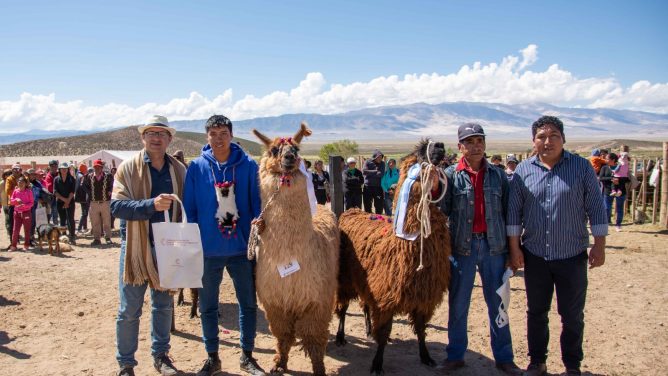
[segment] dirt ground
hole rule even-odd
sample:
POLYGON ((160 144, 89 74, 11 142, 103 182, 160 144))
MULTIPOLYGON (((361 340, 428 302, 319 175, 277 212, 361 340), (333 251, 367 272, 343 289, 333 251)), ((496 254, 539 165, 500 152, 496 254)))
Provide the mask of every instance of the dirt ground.
MULTIPOLYGON (((4 375, 113 375, 117 370, 115 359, 115 320, 118 303, 118 237, 114 238, 115 246, 96 248, 89 247, 92 238, 82 238, 73 251, 58 257, 36 250, 25 252, 6 252, 7 237, 3 228, 0 238, 0 328, 0 373, 4 375)), ((663 375, 668 365, 668 281, 667 233, 649 225, 628 225, 620 233, 612 232, 608 239, 607 256, 605 267, 590 271, 587 301, 583 372, 593 375, 663 375)), ((338 348, 333 341, 337 323, 334 319, 330 326, 330 341, 325 362, 329 374, 350 375, 367 375, 376 345, 365 337, 363 320, 360 309, 353 305, 347 321, 348 346, 338 348)), ((500 375, 495 369, 490 349, 487 314, 478 278, 474 290, 469 321, 469 350, 466 356, 467 367, 455 373, 461 375, 500 375)), ((385 370, 388 375, 434 375, 440 373, 419 363, 416 338, 404 317, 397 317, 385 355, 385 370)), ((188 318, 189 306, 176 307, 176 324, 178 331, 171 339, 171 354, 177 367, 187 374, 194 374, 200 367, 206 355, 200 339, 200 321, 188 318)), ((225 374, 238 375, 239 339, 236 305, 231 281, 226 275, 220 298, 221 355, 225 374)), ((516 361, 521 368, 528 365, 524 284, 520 276, 512 280, 510 315, 516 361)), ((439 308, 428 329, 427 341, 432 357, 439 362, 444 359, 447 340, 447 301, 439 308)), ((140 330, 137 375, 156 375, 151 365, 149 324, 150 309, 147 301, 140 330)), ((264 369, 269 369, 274 352, 274 340, 269 331, 263 312, 259 312, 255 355, 264 369)), ((550 318, 551 339, 548 369, 553 375, 563 372, 559 347, 560 320, 554 303, 550 318)), ((310 362, 298 348, 293 348, 289 365, 291 375, 310 374, 310 362)))

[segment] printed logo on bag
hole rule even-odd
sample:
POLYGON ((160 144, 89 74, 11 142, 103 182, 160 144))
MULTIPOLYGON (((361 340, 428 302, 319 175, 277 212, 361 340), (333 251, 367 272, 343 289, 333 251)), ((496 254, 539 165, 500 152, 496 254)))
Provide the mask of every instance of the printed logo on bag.
POLYGON ((175 239, 166 239, 164 238, 160 240, 160 242, 163 246, 174 246, 179 247, 190 246, 199 244, 198 242, 193 240, 175 239))

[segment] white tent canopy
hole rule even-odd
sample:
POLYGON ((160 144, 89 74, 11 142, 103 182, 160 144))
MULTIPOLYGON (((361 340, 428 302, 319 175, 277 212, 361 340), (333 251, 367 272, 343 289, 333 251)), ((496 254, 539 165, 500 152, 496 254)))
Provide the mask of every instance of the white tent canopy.
POLYGON ((122 161, 128 159, 137 154, 140 150, 132 151, 127 151, 101 150, 87 157, 80 162, 90 167, 93 165, 93 161, 100 159, 105 162, 105 165, 109 168, 114 167, 118 167, 122 161))

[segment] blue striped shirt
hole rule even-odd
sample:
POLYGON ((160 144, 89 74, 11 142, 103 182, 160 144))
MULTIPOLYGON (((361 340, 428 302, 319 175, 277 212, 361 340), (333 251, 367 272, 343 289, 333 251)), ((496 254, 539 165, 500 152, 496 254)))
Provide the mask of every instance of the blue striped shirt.
POLYGON ((517 165, 513 179, 510 183, 511 188, 506 223, 508 236, 522 236, 522 243, 527 251, 546 260, 558 260, 570 258, 586 251, 589 245, 589 234, 587 228, 587 218, 590 224, 592 235, 596 237, 608 235, 608 220, 603 197, 600 191, 595 172, 588 160, 564 150, 561 160, 550 170, 543 165, 537 155, 517 165))

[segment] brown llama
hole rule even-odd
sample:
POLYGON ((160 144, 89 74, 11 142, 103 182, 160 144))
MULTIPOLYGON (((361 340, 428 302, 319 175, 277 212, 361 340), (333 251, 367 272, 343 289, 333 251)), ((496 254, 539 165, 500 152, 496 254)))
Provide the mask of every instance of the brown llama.
POLYGON ((302 137, 312 133, 303 123, 293 138, 276 138, 272 140, 256 130, 252 131, 264 144, 266 151, 260 162, 259 172, 263 211, 254 230, 259 232, 259 246, 255 248, 252 234, 249 258, 255 253, 257 258, 256 287, 258 298, 266 313, 271 332, 277 339, 276 352, 272 373, 284 373, 288 368, 288 355, 297 338, 301 339, 302 349, 311 360, 314 375, 325 375, 324 358, 329 335, 328 328, 334 309, 339 261, 339 234, 336 215, 323 205, 318 205, 313 215, 307 192, 307 178, 300 170, 299 147, 302 137))
POLYGON ((336 340, 337 346, 345 345, 345 316, 350 300, 358 298, 369 313, 372 326, 371 333, 378 346, 371 368, 371 374, 383 374, 383 354, 391 331, 393 316, 400 314, 407 314, 418 338, 421 363, 431 366, 436 366, 425 345, 425 329, 435 310, 442 301, 450 281, 450 260, 451 247, 446 215, 441 212, 427 190, 438 186, 438 181, 446 182, 439 187, 443 193, 447 183, 438 165, 445 155, 444 144, 423 140, 416 146, 415 151, 403 159, 392 212, 396 213, 402 186, 411 172, 414 182, 405 192, 408 198, 405 210, 403 233, 414 235, 409 240, 396 236, 391 220, 355 209, 344 212, 338 220, 341 233, 341 247, 339 285, 337 296, 337 314, 340 320, 336 340), (421 174, 426 182, 421 181, 421 174))

